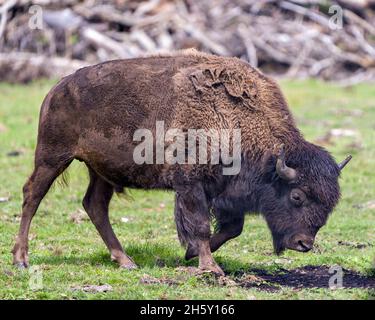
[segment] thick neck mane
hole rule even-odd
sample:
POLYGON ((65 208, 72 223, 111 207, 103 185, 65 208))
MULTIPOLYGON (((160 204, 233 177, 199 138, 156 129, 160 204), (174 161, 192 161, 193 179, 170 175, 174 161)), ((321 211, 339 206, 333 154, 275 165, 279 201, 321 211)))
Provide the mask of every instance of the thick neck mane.
POLYGON ((295 149, 302 142, 303 138, 296 126, 285 99, 278 85, 272 80, 244 61, 237 58, 227 57, 222 57, 197 51, 192 49, 163 54, 151 55, 155 58, 176 58, 180 67, 174 77, 175 89, 179 93, 175 117, 171 125, 175 127, 181 127, 211 129, 228 129, 241 128, 242 149, 246 151, 251 158, 258 159, 267 151, 276 152, 281 144, 285 144, 287 150, 295 149))

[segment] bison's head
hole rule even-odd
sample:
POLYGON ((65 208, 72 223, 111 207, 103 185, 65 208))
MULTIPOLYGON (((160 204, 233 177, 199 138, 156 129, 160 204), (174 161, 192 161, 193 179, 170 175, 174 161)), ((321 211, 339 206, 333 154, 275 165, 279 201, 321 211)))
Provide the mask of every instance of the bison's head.
POLYGON ((277 254, 281 253, 284 249, 289 249, 306 252, 312 249, 315 237, 318 231, 326 222, 329 215, 339 200, 340 192, 338 181, 341 169, 350 161, 351 155, 339 165, 334 161, 328 152, 321 148, 311 144, 307 144, 285 155, 284 146, 280 148, 279 156, 269 156, 264 163, 264 176, 267 181, 266 186, 262 193, 260 208, 267 222, 273 237, 274 247, 277 254))

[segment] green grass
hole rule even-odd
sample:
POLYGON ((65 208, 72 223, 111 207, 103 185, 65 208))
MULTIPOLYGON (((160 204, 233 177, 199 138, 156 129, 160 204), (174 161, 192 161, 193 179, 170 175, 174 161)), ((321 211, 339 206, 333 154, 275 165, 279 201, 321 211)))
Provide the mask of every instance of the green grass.
MULTIPOLYGON (((32 223, 30 247, 30 264, 39 267, 43 275, 43 290, 32 290, 29 285, 30 273, 12 268, 10 252, 18 229, 22 198, 21 189, 32 169, 40 104, 53 82, 41 81, 27 86, 0 84, 0 197, 10 197, 9 201, 0 203, 0 299, 225 299, 370 299, 371 293, 364 289, 301 289, 295 290, 285 287, 275 292, 270 292, 233 286, 222 286, 216 281, 206 279, 176 270, 178 266, 197 266, 197 260, 188 263, 183 260, 184 250, 178 245, 173 216, 173 194, 159 191, 146 192, 141 190, 130 190, 131 199, 114 197, 110 210, 114 229, 128 254, 133 257, 140 269, 132 271, 120 270, 110 259, 106 249, 91 222, 85 220, 78 225, 70 220, 70 214, 81 208, 81 201, 88 183, 88 176, 83 165, 74 162, 69 171, 69 187, 62 188, 56 185, 43 201, 32 223), (73 286, 95 285, 110 284, 114 289, 106 293, 88 293, 72 290, 73 286), (140 281, 145 275, 162 279, 175 279, 178 284, 145 284, 140 281), (11 157, 6 154, 15 150, 22 151, 19 156, 11 157), (122 222, 123 217, 129 218, 129 222, 122 222)), ((242 235, 221 248, 214 256, 233 279, 236 271, 248 272, 252 268, 274 271, 284 268, 289 269, 311 265, 338 265, 367 275, 374 274, 375 209, 358 209, 352 206, 375 199, 375 89, 373 85, 362 85, 349 89, 341 89, 329 84, 312 81, 294 82, 282 82, 282 87, 300 128, 308 140, 313 141, 322 136, 332 128, 344 128, 358 131, 358 138, 333 138, 334 145, 327 146, 337 160, 342 160, 350 152, 355 157, 345 170, 341 179, 342 199, 326 226, 319 232, 316 242, 318 249, 306 254, 287 251, 281 258, 274 255, 270 235, 263 218, 248 215, 242 235), (362 249, 340 245, 339 241, 368 245, 362 249), (361 142, 361 149, 350 145, 354 142, 361 142)))

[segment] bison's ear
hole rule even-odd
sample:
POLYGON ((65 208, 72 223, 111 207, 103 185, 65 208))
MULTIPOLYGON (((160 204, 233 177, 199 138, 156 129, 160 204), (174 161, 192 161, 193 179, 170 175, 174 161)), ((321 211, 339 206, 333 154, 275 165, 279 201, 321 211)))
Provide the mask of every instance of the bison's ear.
POLYGON ((271 151, 267 150, 262 157, 261 162, 261 170, 264 182, 269 183, 273 182, 277 177, 276 168, 277 156, 273 155, 271 151))

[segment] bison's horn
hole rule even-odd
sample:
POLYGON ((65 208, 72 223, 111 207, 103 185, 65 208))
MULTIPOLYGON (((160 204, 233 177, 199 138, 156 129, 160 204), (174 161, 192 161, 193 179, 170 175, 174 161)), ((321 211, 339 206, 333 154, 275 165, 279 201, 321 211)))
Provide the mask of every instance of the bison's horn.
POLYGON ((349 154, 342 162, 338 164, 338 166, 340 170, 341 171, 349 162, 352 158, 351 154, 350 156, 349 154))
POLYGON ((288 181, 292 181, 296 179, 297 175, 297 171, 295 169, 288 167, 285 163, 285 155, 284 144, 282 144, 280 148, 276 165, 276 171, 279 176, 284 180, 288 181))

